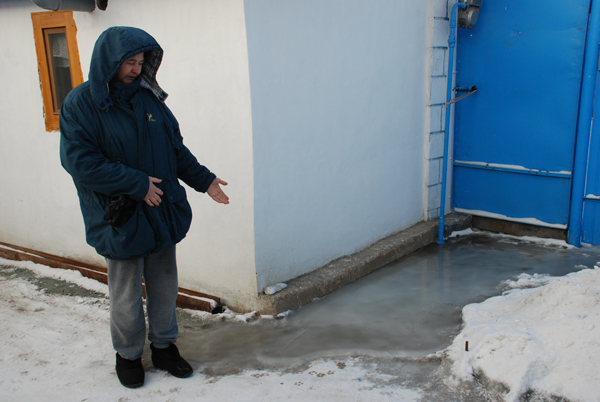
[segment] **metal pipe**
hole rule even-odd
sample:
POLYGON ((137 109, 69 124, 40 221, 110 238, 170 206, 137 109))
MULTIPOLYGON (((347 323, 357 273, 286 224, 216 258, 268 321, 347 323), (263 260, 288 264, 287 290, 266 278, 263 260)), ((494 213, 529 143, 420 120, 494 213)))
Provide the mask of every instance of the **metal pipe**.
POLYGON ((593 0, 591 9, 586 46, 579 111, 573 170, 573 175, 568 232, 568 243, 577 247, 581 246, 581 228, 582 224, 589 145, 592 123, 594 98, 598 65, 600 38, 600 0, 593 0))
MULTIPOLYGON (((443 168, 442 181, 440 213, 438 232, 438 244, 444 244, 445 213, 446 193, 448 154, 450 130, 450 116, 453 105, 449 105, 446 110, 444 136, 445 134, 444 145, 443 168)), ((447 92, 446 103, 450 102, 452 98, 452 94, 454 61, 454 53, 456 41, 456 28, 457 24, 456 17, 457 8, 465 8, 467 4, 461 3, 456 3, 452 8, 450 22, 450 33, 448 41, 449 45, 449 56, 447 80, 447 92)))

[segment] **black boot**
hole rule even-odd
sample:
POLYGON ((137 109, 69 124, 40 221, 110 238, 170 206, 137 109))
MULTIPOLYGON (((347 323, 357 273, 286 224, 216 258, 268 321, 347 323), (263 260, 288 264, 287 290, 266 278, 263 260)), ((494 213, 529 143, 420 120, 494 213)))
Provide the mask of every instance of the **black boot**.
POLYGON ((190 376, 194 371, 187 361, 180 356, 178 349, 175 344, 171 343, 168 348, 162 349, 155 348, 153 344, 150 345, 152 353, 152 362, 154 367, 168 371, 172 375, 179 378, 185 378, 190 376))
POLYGON ((138 388, 144 384, 145 374, 141 361, 141 357, 134 360, 129 360, 122 357, 117 352, 116 357, 116 373, 122 385, 129 388, 138 388))

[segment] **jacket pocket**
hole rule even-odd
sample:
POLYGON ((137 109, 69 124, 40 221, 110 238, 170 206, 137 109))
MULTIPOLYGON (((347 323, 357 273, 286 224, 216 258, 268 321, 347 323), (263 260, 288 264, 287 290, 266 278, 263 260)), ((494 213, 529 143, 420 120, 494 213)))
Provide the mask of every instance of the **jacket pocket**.
POLYGON ((180 149, 181 145, 181 141, 180 140, 177 136, 173 127, 166 119, 164 122, 164 129, 167 134, 167 141, 169 142, 175 153, 177 157, 178 156, 180 149))
POLYGON ((92 216, 89 222, 88 239, 88 243, 94 247, 99 254, 108 258, 118 260, 122 260, 133 259, 143 257, 151 253, 156 247, 155 233, 146 216, 141 202, 137 202, 133 216, 119 228, 112 227, 104 217, 103 211, 99 211, 92 216))
POLYGON ((179 159, 183 145, 181 137, 176 134, 178 133, 166 118, 164 124, 164 130, 166 134, 164 138, 167 143, 166 146, 168 150, 167 153, 168 166, 173 173, 173 177, 177 177, 178 172, 179 168, 179 159))
POLYGON ((187 200, 185 188, 179 184, 177 180, 166 181, 165 185, 166 195, 168 203, 168 212, 171 223, 170 227, 172 232, 171 235, 175 242, 177 242, 183 239, 187 233, 190 227, 192 218, 192 213, 191 208, 187 200))

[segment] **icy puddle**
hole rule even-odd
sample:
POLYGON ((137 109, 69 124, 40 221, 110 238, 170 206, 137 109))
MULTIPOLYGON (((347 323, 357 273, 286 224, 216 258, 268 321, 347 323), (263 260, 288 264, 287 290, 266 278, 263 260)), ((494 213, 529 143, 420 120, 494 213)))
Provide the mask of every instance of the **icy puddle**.
POLYGON ((444 246, 433 244, 377 271, 331 294, 290 313, 286 318, 274 320, 260 319, 245 323, 222 321, 210 316, 201 327, 183 331, 178 343, 187 355, 219 373, 247 369, 293 366, 318 357, 368 356, 373 358, 411 360, 421 358, 448 347, 461 328, 461 309, 468 304, 482 301, 505 290, 503 282, 524 273, 560 276, 586 267, 591 269, 600 259, 600 248, 567 249, 562 242, 540 240, 536 243, 505 236, 474 233, 449 239, 444 246))
POLYGON ((149 350, 145 350, 146 385, 138 390, 128 390, 119 384, 114 371, 114 352, 110 344, 106 286, 77 274, 24 262, 3 262, 0 272, 0 313, 4 326, 0 334, 0 400, 82 401, 95 400, 195 401, 200 400, 257 401, 274 400, 467 402, 496 401, 598 400, 600 379, 596 372, 600 333, 600 270, 591 270, 600 260, 600 248, 567 248, 564 242, 473 233, 449 239, 443 247, 433 244, 327 296, 290 313, 283 319, 268 319, 232 313, 217 315, 199 312, 178 312, 181 332, 177 345, 196 371, 190 379, 178 380, 152 367, 149 350), (465 308, 466 327, 461 329, 461 309, 465 308), (516 288, 503 296, 492 298, 511 288, 516 288), (547 274, 558 278, 538 277, 534 274, 547 274), (444 359, 444 349, 453 360, 444 359))

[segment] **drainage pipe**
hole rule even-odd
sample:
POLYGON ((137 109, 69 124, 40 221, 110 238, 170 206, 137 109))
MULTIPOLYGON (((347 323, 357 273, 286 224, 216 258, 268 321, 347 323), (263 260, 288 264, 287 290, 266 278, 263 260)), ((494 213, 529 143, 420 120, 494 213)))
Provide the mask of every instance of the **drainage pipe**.
POLYGON ((568 232, 568 243, 577 247, 581 246, 581 231, 588 159, 589 143, 591 132, 595 89, 598 64, 600 40, 600 0, 592 0, 590 20, 586 45, 579 114, 573 171, 573 175, 568 232))
POLYGON ((96 5, 94 0, 31 0, 34 4, 41 8, 53 11, 65 10, 72 11, 77 11, 90 12, 94 11, 96 5))
POLYGON ((467 4, 461 3, 456 3, 452 8, 450 22, 450 33, 448 41, 449 45, 449 56, 447 80, 446 114, 445 118, 444 145, 443 168, 440 212, 438 232, 438 244, 444 244, 445 214, 447 175, 448 154, 450 131, 450 121, 452 105, 448 104, 452 99, 453 80, 454 76, 453 72, 454 66, 454 57, 456 41, 456 30, 457 22, 456 13, 458 8, 465 8, 467 4))

